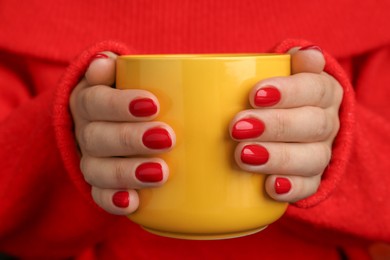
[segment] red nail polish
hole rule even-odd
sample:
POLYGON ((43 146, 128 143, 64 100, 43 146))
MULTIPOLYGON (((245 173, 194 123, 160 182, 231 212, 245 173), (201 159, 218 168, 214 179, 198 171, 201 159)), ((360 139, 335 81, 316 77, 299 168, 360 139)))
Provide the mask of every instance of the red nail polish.
POLYGON ((95 54, 92 58, 93 59, 108 58, 109 58, 109 56, 103 53, 99 53, 95 54))
POLYGON ((115 206, 121 208, 125 208, 129 206, 130 201, 129 197, 129 193, 126 191, 119 191, 115 193, 112 198, 112 201, 115 206))
POLYGON ((242 119, 235 123, 232 129, 232 137, 236 139, 245 139, 254 138, 260 136, 264 131, 265 127, 262 121, 259 120, 255 118, 249 118, 245 119, 242 119))
POLYGON ((151 149, 164 149, 168 148, 172 146, 172 140, 167 130, 162 128, 154 128, 147 130, 143 135, 142 141, 145 146, 151 149))
POLYGON ((149 98, 139 98, 131 101, 129 105, 129 110, 131 114, 137 117, 145 117, 153 115, 157 113, 157 106, 153 100, 149 98))
POLYGON ((241 152, 241 161, 246 164, 255 165, 260 165, 264 164, 268 161, 269 157, 269 153, 268 152, 263 146, 257 145, 245 145, 241 152))
POLYGON ((159 163, 149 162, 148 163, 144 163, 138 166, 136 169, 135 173, 136 177, 139 181, 146 182, 158 182, 163 180, 163 174, 162 167, 159 163))
POLYGON ((280 101, 281 97, 281 95, 278 89, 272 86, 265 86, 267 87, 260 88, 256 93, 254 98, 254 102, 256 106, 262 107, 271 106, 276 104, 280 101))
POLYGON ((302 51, 307 50, 316 50, 322 53, 324 52, 322 50, 319 46, 315 45, 309 45, 307 46, 302 47, 298 50, 302 51))
POLYGON ((275 191, 278 194, 284 194, 289 192, 291 188, 291 182, 286 178, 281 177, 277 177, 275 180, 275 185, 274 183, 275 191))

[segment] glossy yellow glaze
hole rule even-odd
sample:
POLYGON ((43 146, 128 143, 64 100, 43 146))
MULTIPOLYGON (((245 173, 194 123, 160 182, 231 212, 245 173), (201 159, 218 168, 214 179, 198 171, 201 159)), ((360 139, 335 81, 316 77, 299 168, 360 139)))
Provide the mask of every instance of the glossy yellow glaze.
POLYGON ((116 87, 120 89, 144 89, 152 92, 158 97, 161 109, 157 120, 165 122, 172 126, 178 139, 175 147, 170 153, 158 155, 166 161, 170 170, 170 176, 166 184, 160 188, 151 188, 140 190, 140 208, 128 218, 152 232, 164 236, 192 239, 217 239, 235 237, 253 233, 262 229, 279 218, 285 211, 287 204, 274 201, 267 196, 264 187, 264 175, 242 171, 236 166, 233 155, 236 144, 229 136, 228 126, 231 120, 237 112, 250 108, 248 97, 250 91, 255 83, 262 79, 277 76, 286 76, 290 74, 290 56, 273 54, 212 55, 160 55, 122 56, 117 59, 117 72, 116 87))

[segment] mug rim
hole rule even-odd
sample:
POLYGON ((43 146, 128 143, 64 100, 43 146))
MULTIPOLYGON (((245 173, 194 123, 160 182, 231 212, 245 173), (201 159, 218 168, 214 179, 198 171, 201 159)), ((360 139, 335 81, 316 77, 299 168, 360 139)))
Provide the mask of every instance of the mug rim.
POLYGON ((201 54, 203 53, 196 54, 185 53, 181 54, 146 54, 126 55, 122 55, 118 56, 119 59, 132 60, 140 60, 138 59, 147 60, 179 60, 177 59, 184 60, 223 60, 236 59, 238 58, 243 59, 266 58, 285 58, 290 57, 290 54, 284 53, 207 53, 201 54))

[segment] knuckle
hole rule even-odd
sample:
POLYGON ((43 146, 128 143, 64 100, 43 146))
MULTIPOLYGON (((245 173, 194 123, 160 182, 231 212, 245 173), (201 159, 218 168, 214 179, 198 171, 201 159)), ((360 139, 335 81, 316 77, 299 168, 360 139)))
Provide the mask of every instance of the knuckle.
POLYGON ((326 102, 328 99, 328 93, 332 86, 331 80, 325 74, 321 74, 319 75, 315 75, 317 76, 312 79, 314 80, 313 85, 316 86, 317 94, 317 98, 316 103, 325 105, 328 102, 326 102))
POLYGON ((84 179, 87 183, 92 184, 93 182, 93 171, 91 166, 92 166, 90 158, 86 158, 84 155, 81 159, 80 163, 80 167, 81 171, 83 174, 84 179))
POLYGON ((119 183, 117 184, 122 185, 125 183, 127 175, 127 168, 125 164, 122 160, 119 160, 116 164, 114 169, 114 173, 115 183, 119 183))
POLYGON ((332 155, 332 150, 331 146, 328 145, 324 143, 322 145, 323 163, 324 164, 323 169, 325 169, 329 163, 331 159, 332 155))
POLYGON ((280 145, 280 146, 278 154, 279 158, 278 162, 280 166, 280 170, 283 172, 284 171, 290 167, 291 161, 292 160, 290 152, 286 144, 285 144, 280 145))
POLYGON ((310 187, 308 189, 308 196, 314 195, 318 191, 320 184, 321 180, 321 176, 319 175, 313 177, 312 178, 308 183, 308 184, 310 187))
POLYGON ((288 134, 288 128, 289 130, 288 124, 289 126, 288 119, 288 118, 282 110, 281 110, 277 112, 274 118, 275 122, 275 127, 273 131, 275 140, 277 141, 285 139, 285 138, 288 134))
POLYGON ((314 94, 312 102, 321 106, 327 105, 326 104, 328 100, 328 94, 331 86, 330 81, 326 76, 322 74, 316 75, 311 74, 311 76, 306 78, 307 82, 306 83, 313 88, 314 94))
POLYGON ((324 104, 326 100, 327 96, 327 92, 329 91, 330 82, 328 78, 329 77, 327 77, 320 75, 318 82, 318 104, 324 104))
POLYGON ((312 117, 317 119, 316 120, 316 125, 314 129, 313 136, 314 140, 323 140, 327 139, 332 132, 332 124, 328 121, 330 121, 326 110, 317 107, 313 107, 312 110, 312 117))
POLYGON ((333 125, 332 138, 334 138, 337 134, 340 129, 340 122, 338 116, 337 118, 334 122, 333 125))
POLYGON ((342 101, 344 93, 343 87, 341 86, 339 82, 334 79, 336 81, 335 86, 335 101, 337 105, 337 107, 339 107, 342 101))
POLYGON ((90 154, 94 153, 93 152, 93 147, 94 141, 93 143, 94 135, 94 130, 95 128, 93 123, 90 123, 85 126, 85 127, 81 129, 79 136, 80 147, 87 153, 90 154))
POLYGON ((119 112, 122 105, 119 101, 118 103, 118 97, 117 93, 121 90, 104 87, 101 92, 102 97, 101 100, 103 103, 103 105, 111 110, 113 110, 117 113, 119 112))
POLYGON ((343 89, 339 82, 331 75, 325 72, 324 71, 321 75, 323 79, 324 85, 332 91, 333 95, 336 99, 341 99, 343 93, 343 89))
POLYGON ((314 176, 323 173, 325 169, 328 165, 331 159, 332 151, 331 152, 331 147, 325 143, 320 143, 314 147, 317 147, 311 153, 313 157, 314 154, 315 160, 314 158, 316 167, 315 166, 311 175, 314 176))
POLYGON ((119 128, 119 145, 127 150, 134 150, 134 141, 133 143, 134 134, 130 127, 126 125, 124 125, 119 128))
POLYGON ((96 99, 96 89, 95 87, 91 87, 86 89, 80 93, 80 104, 81 112, 84 118, 86 118, 91 119, 92 113, 91 114, 90 104, 94 104, 93 103, 96 99))

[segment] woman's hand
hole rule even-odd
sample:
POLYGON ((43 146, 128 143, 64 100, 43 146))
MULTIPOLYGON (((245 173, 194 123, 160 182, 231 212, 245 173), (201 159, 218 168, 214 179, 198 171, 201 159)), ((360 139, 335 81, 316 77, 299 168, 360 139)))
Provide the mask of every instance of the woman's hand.
POLYGON ((258 83, 251 92, 249 97, 252 109, 239 112, 231 123, 230 129, 231 137, 239 142, 236 149, 235 158, 240 168, 247 171, 267 174, 266 191, 273 198, 279 201, 294 202, 308 197, 316 192, 321 181, 321 177, 331 158, 332 144, 339 128, 339 120, 338 113, 343 93, 342 87, 333 77, 323 71, 326 62, 321 51, 317 46, 309 46, 305 48, 293 48, 289 52, 292 56, 292 75, 287 77, 277 77, 264 80, 258 83))
MULTIPOLYGON (((314 194, 320 184, 321 176, 331 157, 331 147, 339 127, 338 111, 342 97, 342 88, 335 79, 323 71, 325 61, 321 52, 313 46, 305 49, 293 48, 290 52, 292 56, 292 75, 287 77, 279 77, 263 80, 254 87, 250 95, 250 101, 253 109, 240 112, 231 123, 230 130, 232 138, 240 142, 237 147, 235 156, 238 164, 243 170, 268 174, 266 182, 266 191, 273 198, 280 201, 294 202, 314 194)), ((175 135, 171 127, 164 123, 153 121, 159 111, 159 104, 157 99, 152 93, 141 90, 118 90, 111 87, 115 81, 115 63, 116 55, 110 52, 96 54, 83 78, 72 92, 70 106, 75 125, 75 134, 81 153, 81 170, 86 180, 92 187, 92 197, 97 204, 108 212, 120 215, 128 215, 135 211, 139 204, 137 189, 160 186, 167 180, 169 172, 168 165, 161 159, 144 156, 169 151, 175 144, 175 135)))
POLYGON ((141 90, 119 90, 111 87, 115 81, 115 63, 116 55, 110 52, 104 52, 96 55, 92 61, 84 77, 72 92, 70 100, 70 108, 74 120, 76 137, 81 153, 81 170, 85 179, 92 187, 92 197, 97 204, 108 212, 120 215, 127 215, 138 209, 139 201, 136 189, 160 186, 167 180, 169 172, 167 165, 162 159, 143 156, 169 151, 175 144, 175 135, 172 129, 164 123, 153 121, 159 111, 159 104, 157 98, 151 93, 141 90))

